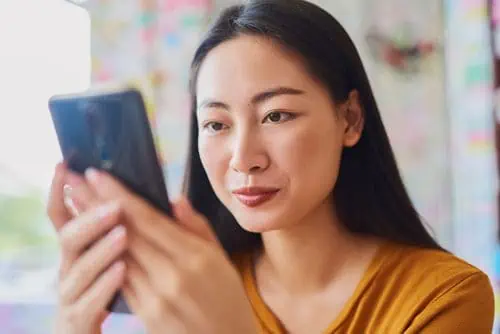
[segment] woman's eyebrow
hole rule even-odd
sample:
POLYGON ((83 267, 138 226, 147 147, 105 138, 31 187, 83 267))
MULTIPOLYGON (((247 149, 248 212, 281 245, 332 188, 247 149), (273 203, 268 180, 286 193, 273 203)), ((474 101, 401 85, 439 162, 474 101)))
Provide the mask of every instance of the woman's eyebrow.
POLYGON ((268 100, 278 96, 285 95, 301 95, 305 94, 305 92, 301 90, 293 88, 281 86, 279 87, 273 88, 257 94, 252 98, 252 104, 257 105, 255 104, 260 104, 268 100))
POLYGON ((225 103, 211 99, 206 99, 199 105, 198 110, 199 110, 203 108, 218 108, 225 109, 228 111, 230 110, 230 106, 225 103))
MULTIPOLYGON (((284 95, 302 95, 306 93, 301 90, 293 88, 281 86, 274 88, 258 93, 252 97, 251 102, 252 105, 257 105, 265 102, 273 98, 284 95)), ((220 108, 225 110, 230 111, 229 105, 223 102, 212 99, 205 99, 199 105, 198 109, 207 108, 220 108)))

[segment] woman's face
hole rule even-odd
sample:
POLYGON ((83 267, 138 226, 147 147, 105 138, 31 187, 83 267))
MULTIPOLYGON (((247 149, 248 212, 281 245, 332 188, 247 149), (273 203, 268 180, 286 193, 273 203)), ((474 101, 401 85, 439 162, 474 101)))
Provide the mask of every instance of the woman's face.
POLYGON ((202 162, 215 193, 244 229, 254 232, 263 232, 282 229, 302 221, 323 205, 329 205, 330 196, 338 174, 341 152, 345 142, 346 122, 339 114, 326 89, 308 74, 298 57, 265 38, 249 36, 242 36, 219 45, 208 54, 201 67, 197 83, 197 116, 199 128, 199 150, 202 162))

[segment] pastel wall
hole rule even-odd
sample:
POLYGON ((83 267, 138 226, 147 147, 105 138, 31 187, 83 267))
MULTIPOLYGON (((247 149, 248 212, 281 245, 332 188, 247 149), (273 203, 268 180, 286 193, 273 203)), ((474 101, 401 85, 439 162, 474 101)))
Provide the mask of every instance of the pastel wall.
POLYGON ((122 0, 118 1, 100 0, 89 0, 83 6, 90 12, 92 31, 92 82, 97 83, 115 81, 132 83, 142 89, 147 101, 150 119, 156 131, 156 139, 164 161, 169 191, 174 197, 180 192, 182 176, 187 148, 187 131, 189 118, 188 81, 189 63, 195 48, 206 26, 211 8, 211 0, 122 0))
POLYGON ((442 7, 440 1, 430 0, 417 1, 405 0, 380 0, 367 2, 362 0, 340 1, 317 0, 312 1, 322 6, 341 22, 351 36, 360 54, 371 83, 405 183, 412 199, 423 218, 443 245, 452 248, 451 200, 450 202, 451 184, 449 176, 450 164, 444 69, 443 37, 444 32, 442 7), (409 62, 407 67, 389 62, 384 51, 392 47, 403 49, 410 49, 419 43, 428 43, 434 46, 433 52, 425 53, 409 62), (382 42, 373 42, 368 38, 373 35, 378 36, 382 42))
POLYGON ((494 264, 494 254, 497 241, 497 208, 496 201, 497 183, 493 104, 493 72, 489 23, 486 0, 446 0, 445 5, 447 38, 446 43, 447 102, 451 143, 450 147, 452 167, 451 171, 453 204, 452 216, 453 226, 453 250, 459 255, 486 271, 495 281, 494 264))

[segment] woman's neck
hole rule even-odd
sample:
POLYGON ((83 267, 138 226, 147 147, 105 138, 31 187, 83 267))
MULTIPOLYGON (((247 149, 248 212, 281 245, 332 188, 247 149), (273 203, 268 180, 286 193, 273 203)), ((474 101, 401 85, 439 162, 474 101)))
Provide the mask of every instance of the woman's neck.
POLYGON ((294 226, 287 229, 263 233, 263 251, 256 263, 256 271, 257 279, 265 279, 268 287, 285 290, 289 292, 298 294, 319 292, 325 289, 340 275, 360 266, 366 266, 376 251, 378 242, 367 238, 358 237, 347 231, 332 212, 332 205, 326 201, 315 213, 294 226))

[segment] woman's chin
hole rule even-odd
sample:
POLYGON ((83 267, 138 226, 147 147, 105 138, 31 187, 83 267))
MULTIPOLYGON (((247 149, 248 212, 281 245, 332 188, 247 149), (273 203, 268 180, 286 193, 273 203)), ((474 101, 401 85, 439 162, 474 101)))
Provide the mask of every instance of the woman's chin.
POLYGON ((259 219, 259 217, 251 217, 245 216, 240 219, 236 218, 240 226, 245 230, 252 233, 261 233, 279 230, 285 227, 283 223, 283 220, 279 219, 273 219, 272 217, 268 217, 259 219))
POLYGON ((241 203, 238 203, 229 208, 230 210, 240 226, 245 230, 252 233, 261 233, 280 230, 285 228, 294 222, 296 214, 297 213, 286 206, 280 205, 270 205, 266 207, 253 208, 249 208, 241 205, 241 203))

